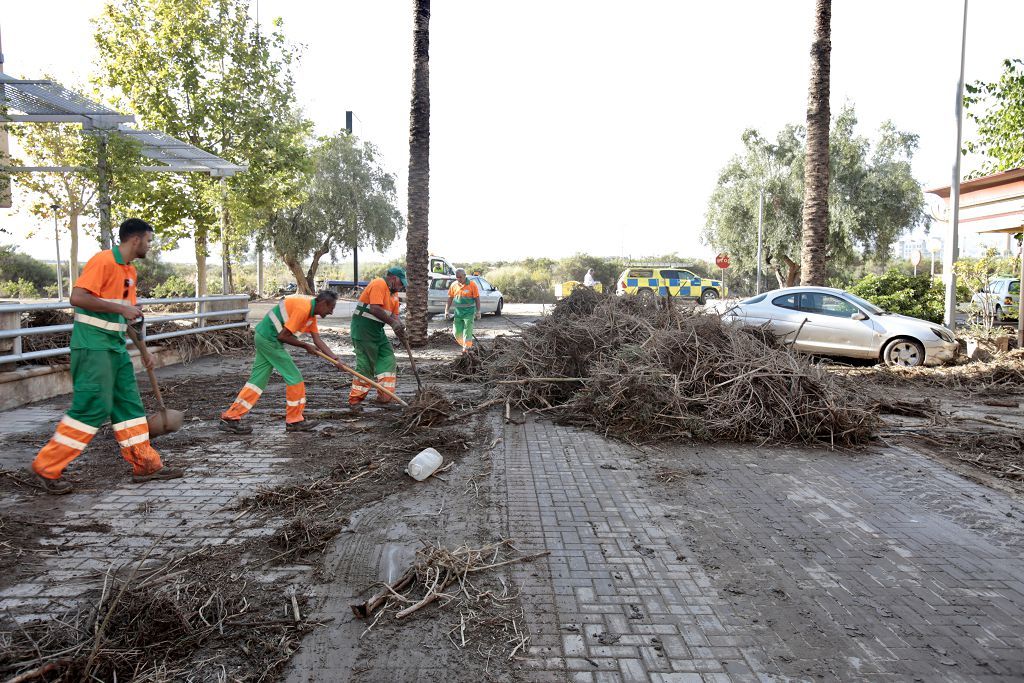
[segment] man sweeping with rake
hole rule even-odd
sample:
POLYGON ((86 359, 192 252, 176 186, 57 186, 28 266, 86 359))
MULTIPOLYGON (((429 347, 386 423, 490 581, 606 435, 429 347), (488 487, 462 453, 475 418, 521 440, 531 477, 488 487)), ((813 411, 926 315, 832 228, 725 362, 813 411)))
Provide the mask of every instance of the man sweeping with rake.
POLYGON ((252 425, 242 424, 241 418, 251 410, 263 393, 272 371, 277 370, 286 381, 286 432, 311 431, 316 422, 304 419, 303 414, 306 402, 304 382, 301 373, 284 345, 301 348, 313 355, 323 354, 336 361, 337 357, 321 339, 315 316, 325 317, 334 311, 338 297, 333 291, 322 291, 317 296, 293 295, 285 297, 267 313, 255 329, 254 338, 256 353, 250 377, 232 404, 221 416, 219 427, 222 431, 238 434, 250 434, 252 425), (309 332, 313 343, 300 341, 296 335, 309 332))
MULTIPOLYGON (((375 379, 377 383, 393 393, 397 382, 395 353, 384 331, 384 325, 390 325, 399 339, 404 341, 405 328, 399 316, 399 301, 396 294, 407 287, 406 270, 397 266, 389 269, 384 276, 373 279, 361 294, 351 322, 351 335, 356 357, 356 371, 366 377, 375 379)), ((355 408, 365 400, 372 385, 358 377, 353 379, 349 400, 350 407, 355 408)), ((385 405, 392 403, 393 399, 379 391, 375 402, 385 405)))

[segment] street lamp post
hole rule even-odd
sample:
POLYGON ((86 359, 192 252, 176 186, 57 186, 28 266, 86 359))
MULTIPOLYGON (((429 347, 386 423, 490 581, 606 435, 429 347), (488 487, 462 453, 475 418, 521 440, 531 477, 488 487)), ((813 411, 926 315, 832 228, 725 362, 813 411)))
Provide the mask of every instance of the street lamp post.
POLYGON ((755 295, 760 294, 762 278, 763 242, 763 215, 764 193, 764 188, 761 186, 759 194, 758 231, 757 254, 756 279, 756 288, 755 295))
POLYGON ((55 235, 57 270, 58 300, 63 300, 64 296, 63 290, 62 269, 62 265, 59 241, 59 228, 57 212, 60 208, 60 205, 55 203, 50 206, 54 216, 55 235))

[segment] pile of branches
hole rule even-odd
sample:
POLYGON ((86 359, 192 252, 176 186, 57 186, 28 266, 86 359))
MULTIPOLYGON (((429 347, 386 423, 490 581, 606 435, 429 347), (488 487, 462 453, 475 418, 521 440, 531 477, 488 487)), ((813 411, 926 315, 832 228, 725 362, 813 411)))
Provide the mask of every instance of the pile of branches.
POLYGON ((502 580, 500 593, 482 581, 482 573, 516 563, 527 562, 548 555, 549 551, 523 555, 508 556, 515 549, 510 538, 498 542, 478 548, 461 546, 453 550, 440 545, 425 545, 417 551, 414 562, 401 576, 364 602, 350 605, 354 615, 364 619, 377 615, 367 632, 380 620, 391 606, 401 607, 394 614, 395 619, 401 620, 439 601, 441 608, 453 604, 459 609, 459 623, 448 631, 448 638, 458 647, 465 648, 473 638, 473 626, 489 635, 499 634, 510 660, 527 647, 529 636, 519 625, 522 612, 506 609, 516 602, 518 595, 509 594, 507 584, 502 580))
POLYGON ((515 336, 504 336, 485 349, 478 347, 448 368, 453 377, 489 381, 509 406, 552 414, 563 423, 579 425, 635 443, 675 438, 814 444, 847 446, 861 443, 871 436, 876 420, 875 411, 830 374, 781 345, 767 330, 730 327, 717 317, 631 298, 615 298, 581 288, 557 305, 553 314, 515 336))
MULTIPOLYGON (((100 596, 92 604, 46 620, 26 624, 6 623, 0 635, 0 673, 15 680, 107 681, 228 680, 264 680, 276 676, 298 646, 301 636, 312 626, 299 618, 277 619, 253 602, 255 596, 242 591, 247 582, 224 582, 185 563, 171 562, 149 572, 134 571, 126 578, 107 573, 100 596)), ((281 605, 290 606, 287 597, 276 598, 281 605)))
POLYGON ((398 420, 399 433, 404 435, 423 427, 433 427, 444 423, 454 415, 455 411, 454 403, 446 395, 431 387, 427 387, 417 393, 416 397, 408 406, 404 408, 398 420))

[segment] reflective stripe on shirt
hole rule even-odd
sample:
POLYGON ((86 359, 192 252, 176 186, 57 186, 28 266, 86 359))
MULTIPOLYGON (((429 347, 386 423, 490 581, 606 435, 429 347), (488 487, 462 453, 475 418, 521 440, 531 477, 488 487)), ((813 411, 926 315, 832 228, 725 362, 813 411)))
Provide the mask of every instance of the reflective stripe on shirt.
POLYGON ((81 313, 76 312, 74 316, 75 322, 86 324, 102 329, 114 332, 123 333, 126 329, 126 324, 109 321, 81 313))

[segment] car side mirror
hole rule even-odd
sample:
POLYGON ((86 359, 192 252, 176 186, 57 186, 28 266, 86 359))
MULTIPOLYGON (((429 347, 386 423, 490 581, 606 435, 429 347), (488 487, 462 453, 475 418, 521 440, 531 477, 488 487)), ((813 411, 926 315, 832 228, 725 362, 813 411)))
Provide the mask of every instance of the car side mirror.
POLYGON ((497 288, 496 287, 492 285, 489 289, 490 290, 487 290, 492 292, 497 290, 497 288))
POLYGON ((868 316, 862 312, 859 311, 851 315, 851 319, 858 321, 863 321, 868 319, 868 316))

